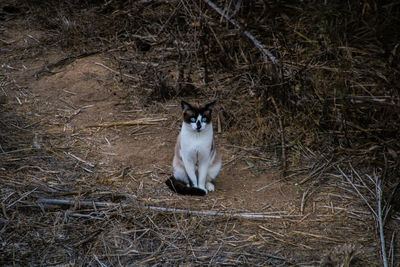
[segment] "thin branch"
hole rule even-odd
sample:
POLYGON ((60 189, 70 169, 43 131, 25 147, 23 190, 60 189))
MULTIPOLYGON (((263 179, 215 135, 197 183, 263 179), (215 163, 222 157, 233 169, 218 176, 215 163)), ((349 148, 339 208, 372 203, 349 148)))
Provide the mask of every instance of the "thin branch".
POLYGON ((94 166, 95 168, 95 164, 88 162, 69 152, 65 152, 63 153, 73 158, 78 161, 83 163, 93 168, 94 166))
POLYGON ((32 193, 38 189, 36 188, 34 188, 34 189, 30 191, 23 194, 19 199, 8 205, 7 206, 6 208, 8 209, 14 205, 19 202, 23 199, 30 195, 32 193))
POLYGON ((107 202, 103 202, 83 201, 65 200, 57 199, 39 199, 36 204, 43 205, 48 205, 69 206, 73 206, 77 205, 79 207, 112 207, 121 206, 123 207, 128 205, 123 204, 111 203, 107 202))
POLYGON ((342 170, 339 166, 336 166, 338 170, 339 170, 343 177, 347 178, 346 179, 354 189, 357 193, 363 200, 369 208, 376 219, 378 216, 374 209, 371 206, 366 198, 365 198, 354 184, 342 170))
POLYGON ((285 215, 286 212, 279 211, 277 212, 272 212, 276 214, 282 214, 280 215, 267 215, 267 213, 235 213, 216 211, 200 211, 183 209, 173 208, 158 207, 152 206, 148 206, 148 209, 156 211, 161 211, 175 213, 180 213, 194 215, 216 216, 236 217, 240 218, 251 219, 282 219, 280 218, 291 216, 289 215, 285 215))
POLYGON ((106 128, 116 126, 123 126, 142 125, 152 125, 158 122, 167 120, 167 118, 154 118, 156 119, 148 118, 141 118, 143 119, 139 119, 128 121, 124 121, 110 122, 98 123, 86 126, 87 127, 104 127, 106 128))
MULTIPOLYGON (((140 209, 147 209, 155 211, 193 215, 214 216, 233 217, 237 218, 252 219, 277 219, 298 217, 298 215, 287 215, 285 211, 266 212, 260 213, 240 213, 217 211, 200 211, 184 209, 163 207, 153 206, 145 206, 140 209)), ((93 208, 94 207, 119 207, 128 208, 133 206, 131 204, 123 203, 96 202, 92 201, 77 201, 71 200, 49 199, 41 199, 36 202, 40 205, 76 206, 81 207, 93 208)))
POLYGON ((280 130, 281 141, 282 159, 282 171, 281 176, 284 177, 286 173, 287 169, 287 160, 286 156, 285 139, 284 135, 285 135, 282 121, 282 117, 277 104, 274 98, 274 97, 271 96, 270 98, 275 108, 278 119, 280 130))
MULTIPOLYGON (((267 63, 267 57, 268 59, 279 67, 283 67, 283 66, 279 60, 262 44, 249 32, 245 29, 243 32, 254 44, 262 53, 264 55, 264 59, 267 63)), ((206 3, 217 12, 227 20, 233 25, 239 29, 243 29, 243 27, 234 19, 228 14, 215 5, 212 1, 208 0, 202 0, 206 3)))
POLYGON ((75 110, 79 109, 76 107, 76 106, 62 98, 59 98, 59 100, 71 108, 75 110))
MULTIPOLYGON (((97 62, 94 63, 94 64, 102 67, 118 75, 121 75, 121 73, 101 63, 97 62)), ((136 81, 140 80, 138 78, 131 75, 126 74, 122 74, 122 76, 132 79, 136 81)))
POLYGON ((390 262, 391 262, 390 266, 393 267, 394 265, 394 244, 395 232, 392 233, 392 234, 390 246, 389 252, 390 262))
POLYGON ((383 264, 384 267, 388 267, 387 257, 386 252, 385 245, 385 241, 383 225, 382 214, 382 196, 381 181, 378 181, 378 182, 376 186, 376 191, 378 203, 378 220, 380 237, 381 249, 383 264))

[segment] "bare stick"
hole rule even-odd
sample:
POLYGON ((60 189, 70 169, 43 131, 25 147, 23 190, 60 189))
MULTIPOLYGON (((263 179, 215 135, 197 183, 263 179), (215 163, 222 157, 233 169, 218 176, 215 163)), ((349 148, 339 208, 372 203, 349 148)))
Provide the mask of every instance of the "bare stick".
POLYGON ((384 267, 388 267, 387 257, 386 252, 385 245, 385 241, 383 225, 382 216, 382 198, 381 181, 378 181, 377 185, 376 186, 376 191, 378 203, 378 220, 380 237, 381 249, 383 264, 384 267))
POLYGON ((287 168, 286 151, 285 145, 284 130, 283 126, 282 119, 279 109, 274 98, 274 97, 271 96, 270 98, 274 106, 276 111, 276 115, 277 115, 280 128, 281 143, 282 157, 282 171, 281 176, 284 177, 286 173, 287 168))
POLYGON ((218 112, 217 117, 217 133, 222 133, 222 130, 220 116, 218 112))
POLYGON ((109 122, 93 124, 85 127, 104 127, 106 128, 116 126, 123 126, 142 125, 151 125, 156 123, 154 122, 158 122, 167 120, 167 118, 162 118, 152 119, 145 118, 141 119, 133 120, 129 121, 125 121, 109 122))
POLYGON ((303 215, 305 204, 305 203, 307 196, 308 193, 310 188, 306 188, 308 189, 303 193, 301 201, 300 210, 300 214, 303 215))
POLYGON ((391 260, 391 262, 390 266, 393 267, 394 265, 394 242, 395 232, 392 233, 390 248, 389 251, 389 256, 391 260))
POLYGON ((7 209, 11 207, 20 201, 28 196, 35 191, 36 191, 37 188, 34 188, 34 189, 30 191, 23 194, 19 199, 8 205, 7 205, 6 209, 7 207, 7 209))
POLYGON ((94 207, 92 206, 101 207, 109 207, 124 206, 123 204, 119 204, 106 202, 83 201, 63 200, 57 199, 41 199, 36 202, 39 204, 46 205, 50 205, 69 206, 73 206, 77 203, 79 207, 94 207))
MULTIPOLYGON (((275 64, 280 67, 282 67, 282 65, 279 60, 254 37, 251 33, 246 30, 242 31, 254 44, 263 54, 264 56, 264 60, 267 61, 267 58, 275 64)), ((225 12, 215 5, 212 1, 208 0, 202 0, 206 3, 217 12, 231 23, 231 24, 240 29, 242 29, 241 25, 234 19, 230 17, 230 15, 225 12)))
POLYGON ((97 263, 102 267, 107 267, 107 265, 100 261, 96 255, 94 254, 93 256, 97 263))
MULTIPOLYGON (((178 213, 192 215, 217 216, 234 217, 238 218, 251 219, 277 219, 298 217, 298 215, 286 215, 286 211, 265 212, 261 213, 234 213, 218 211, 200 211, 183 209, 152 206, 145 206, 141 209, 147 209, 155 211, 167 212, 172 213, 178 213)), ((96 207, 120 207, 127 208, 132 207, 132 204, 123 204, 104 202, 80 201, 69 200, 49 199, 41 199, 36 202, 41 205, 49 205, 70 206, 74 206, 91 208, 96 207)))
POLYGON ((89 219, 100 220, 104 221, 104 218, 90 215, 86 214, 75 213, 71 213, 70 215, 69 213, 69 216, 78 217, 87 218, 89 219))
POLYGON ((282 181, 284 179, 282 178, 280 179, 279 179, 266 185, 261 187, 262 188, 257 189, 256 192, 262 191, 263 190, 270 186, 271 186, 282 181))
POLYGON ((272 212, 276 214, 281 214, 283 215, 268 215, 265 213, 234 213, 215 211, 199 211, 182 209, 172 208, 159 207, 153 206, 149 206, 147 207, 151 210, 169 212, 176 213, 180 213, 194 215, 218 216, 236 217, 240 218, 253 219, 279 219, 285 217, 292 216, 290 215, 286 215, 281 213, 287 213, 285 212, 280 211, 276 212, 272 212))
POLYGON ((354 189, 357 193, 363 200, 369 208, 376 219, 378 216, 375 211, 371 206, 367 200, 360 192, 354 184, 341 169, 339 166, 336 166, 337 168, 340 172, 346 179, 354 189))
POLYGON ((321 238, 336 242, 341 242, 341 240, 334 238, 326 236, 319 235, 311 233, 304 232, 295 230, 295 231, 292 232, 295 233, 303 235, 308 236, 309 236, 317 238, 321 238))
POLYGON ((62 98, 59 98, 59 100, 68 106, 75 110, 79 109, 71 103, 62 98))
MULTIPOLYGON (((107 66, 101 63, 95 62, 95 64, 100 66, 116 74, 121 75, 121 74, 121 73, 115 70, 114 70, 107 66)), ((135 77, 127 74, 122 74, 124 76, 134 80, 137 81, 138 81, 138 78, 135 77)))
POLYGON ((80 162, 84 163, 89 166, 93 168, 94 166, 95 168, 95 165, 80 158, 76 156, 69 152, 63 152, 67 155, 75 159, 80 162))

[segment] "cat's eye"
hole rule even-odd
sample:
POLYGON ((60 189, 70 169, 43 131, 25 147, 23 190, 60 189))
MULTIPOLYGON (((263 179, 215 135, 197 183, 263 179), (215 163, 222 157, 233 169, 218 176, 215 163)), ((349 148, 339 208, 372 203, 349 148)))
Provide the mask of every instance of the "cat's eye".
POLYGON ((195 122, 196 120, 193 116, 191 119, 191 122, 195 122))
POLYGON ((207 120, 204 116, 202 119, 202 122, 206 122, 207 120))

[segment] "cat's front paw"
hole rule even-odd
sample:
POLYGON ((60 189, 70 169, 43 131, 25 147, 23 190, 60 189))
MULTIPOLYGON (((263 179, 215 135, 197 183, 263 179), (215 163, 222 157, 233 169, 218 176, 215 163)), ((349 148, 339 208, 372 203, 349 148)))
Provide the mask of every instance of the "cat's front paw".
POLYGON ((214 184, 210 182, 207 182, 206 185, 206 189, 211 192, 213 192, 215 189, 214 184))
POLYGON ((194 188, 202 190, 207 194, 208 194, 208 190, 204 187, 194 187, 194 188))

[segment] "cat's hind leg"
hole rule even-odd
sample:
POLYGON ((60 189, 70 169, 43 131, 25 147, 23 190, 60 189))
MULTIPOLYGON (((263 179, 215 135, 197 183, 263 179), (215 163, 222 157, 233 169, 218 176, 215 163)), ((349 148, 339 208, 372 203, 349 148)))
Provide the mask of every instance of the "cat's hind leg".
POLYGON ((213 182, 216 178, 220 171, 222 164, 220 159, 216 161, 211 165, 209 167, 207 174, 206 189, 209 191, 214 191, 215 188, 213 182))
POLYGON ((188 186, 190 185, 188 177, 186 172, 184 168, 185 167, 181 168, 180 166, 174 166, 173 173, 174 177, 178 180, 184 183, 188 186))

